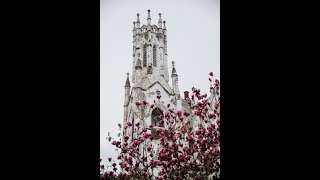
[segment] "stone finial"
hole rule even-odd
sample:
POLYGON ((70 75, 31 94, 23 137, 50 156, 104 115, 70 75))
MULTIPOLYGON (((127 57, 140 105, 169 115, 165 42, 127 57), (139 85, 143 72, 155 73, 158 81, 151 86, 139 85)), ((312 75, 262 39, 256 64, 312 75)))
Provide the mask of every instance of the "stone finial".
POLYGON ((151 21, 150 10, 148 10, 148 19, 147 17, 148 26, 151 26, 151 21))
POLYGON ((172 72, 172 76, 177 75, 177 73, 175 67, 175 63, 176 62, 172 61, 172 68, 173 66, 172 72))
POLYGON ((125 87, 130 87, 129 75, 129 71, 126 75, 127 75, 127 79, 125 85, 125 87))
POLYGON ((150 12, 150 10, 148 10, 148 19, 151 19, 150 12))
POLYGON ((166 24, 165 26, 166 21, 163 21, 164 26, 163 29, 166 30, 166 24))
MULTIPOLYGON (((158 25, 161 30, 162 28, 162 24, 161 13, 159 13, 159 18, 158 25)), ((158 32, 162 33, 162 29, 161 31, 158 32)))

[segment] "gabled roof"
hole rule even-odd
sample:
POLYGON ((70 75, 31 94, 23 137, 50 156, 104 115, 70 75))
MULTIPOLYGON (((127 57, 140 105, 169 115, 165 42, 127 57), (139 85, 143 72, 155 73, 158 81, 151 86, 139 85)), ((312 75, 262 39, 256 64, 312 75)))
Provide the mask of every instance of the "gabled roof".
POLYGON ((172 89, 166 81, 162 78, 158 78, 154 79, 154 78, 150 81, 149 82, 147 78, 142 84, 142 87, 141 87, 143 90, 147 90, 154 86, 157 83, 161 85, 168 94, 173 95, 174 95, 173 91, 172 89))

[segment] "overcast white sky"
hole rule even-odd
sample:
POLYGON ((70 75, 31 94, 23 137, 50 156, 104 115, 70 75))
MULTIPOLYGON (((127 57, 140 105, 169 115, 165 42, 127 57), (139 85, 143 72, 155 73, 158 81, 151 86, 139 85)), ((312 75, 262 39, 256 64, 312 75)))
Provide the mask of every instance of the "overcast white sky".
MULTIPOLYGON (((158 14, 161 13, 162 20, 166 21, 167 35, 168 67, 172 66, 170 61, 174 61, 179 78, 179 87, 182 97, 185 90, 191 91, 192 86, 200 89, 205 92, 209 92, 209 85, 208 76, 209 72, 214 72, 215 78, 220 79, 220 0, 100 0, 100 157, 105 160, 108 157, 116 158, 117 154, 114 150, 115 149, 105 138, 109 131, 114 137, 119 132, 117 124, 122 123, 123 119, 124 88, 127 71, 131 76, 132 68, 132 35, 133 23, 137 18, 136 14, 140 13, 140 25, 147 24, 147 10, 150 9, 151 23, 158 25, 158 14)), ((170 77, 172 69, 169 69, 170 77)))

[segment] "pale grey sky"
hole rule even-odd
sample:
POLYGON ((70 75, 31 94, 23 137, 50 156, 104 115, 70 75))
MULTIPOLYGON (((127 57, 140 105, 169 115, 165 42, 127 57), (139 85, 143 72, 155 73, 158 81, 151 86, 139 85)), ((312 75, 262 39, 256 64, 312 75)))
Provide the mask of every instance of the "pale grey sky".
MULTIPOLYGON (((150 8, 151 24, 157 24, 160 12, 162 20, 166 21, 167 37, 168 67, 172 66, 170 61, 174 61, 179 78, 179 87, 182 97, 185 90, 191 91, 192 86, 200 89, 205 92, 209 92, 208 72, 214 72, 215 78, 220 79, 220 0, 100 0, 100 157, 105 160, 108 157, 116 158, 117 154, 114 150, 115 149, 105 138, 109 131, 114 137, 119 132, 117 124, 122 123, 123 119, 124 88, 127 71, 131 76, 132 68, 132 37, 133 21, 136 21, 136 14, 140 13, 140 25, 147 24, 147 10, 150 8)), ((171 77, 171 69, 169 71, 171 77)))

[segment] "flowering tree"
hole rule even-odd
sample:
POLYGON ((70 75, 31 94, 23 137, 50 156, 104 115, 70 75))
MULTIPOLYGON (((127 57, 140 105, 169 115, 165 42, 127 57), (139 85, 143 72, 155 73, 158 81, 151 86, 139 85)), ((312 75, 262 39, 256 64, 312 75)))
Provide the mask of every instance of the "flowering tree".
MULTIPOLYGON (((118 134, 119 140, 115 140, 109 133, 107 139, 117 148, 119 153, 117 158, 119 161, 120 170, 116 168, 117 164, 112 158, 108 158, 108 166, 101 165, 100 172, 100 180, 111 179, 155 179, 159 180, 166 179, 214 179, 219 177, 220 169, 220 98, 219 89, 220 85, 218 80, 212 81, 213 74, 211 71, 209 80, 210 82, 210 95, 207 99, 207 94, 201 94, 199 89, 192 88, 192 94, 191 99, 187 99, 191 110, 184 112, 170 108, 170 103, 167 106, 168 111, 160 115, 160 123, 164 126, 152 126, 146 127, 144 123, 144 117, 140 116, 140 121, 134 124, 135 130, 135 137, 133 138, 120 133, 118 134)), ((161 96, 159 94, 153 104, 149 105, 146 101, 140 102, 136 102, 137 111, 153 110, 155 104, 160 103, 161 96)), ((128 121, 123 128, 125 130, 134 125, 128 121)), ((120 132, 122 124, 118 124, 120 132)))

